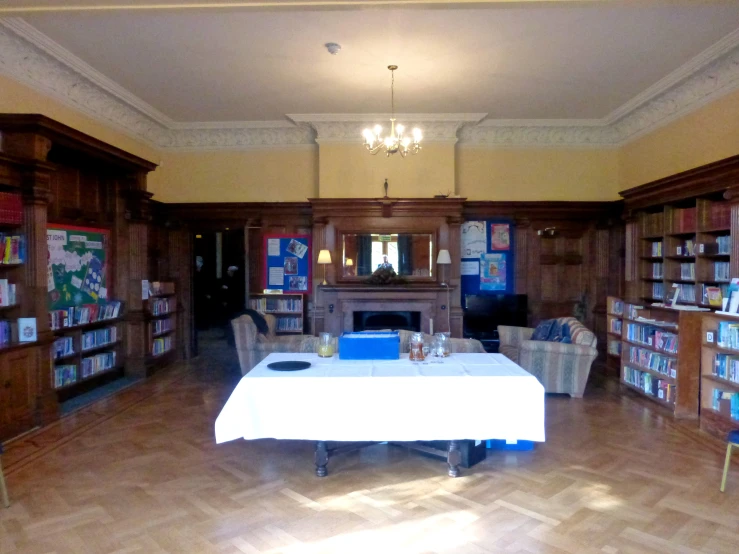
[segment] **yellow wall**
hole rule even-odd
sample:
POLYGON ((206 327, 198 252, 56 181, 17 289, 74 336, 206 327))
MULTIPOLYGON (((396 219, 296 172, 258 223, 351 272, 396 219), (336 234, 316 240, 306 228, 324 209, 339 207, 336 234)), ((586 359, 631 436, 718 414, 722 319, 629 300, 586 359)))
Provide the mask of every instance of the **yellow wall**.
POLYGON ((618 199, 618 153, 615 149, 607 150, 507 149, 495 149, 460 146, 457 150, 457 193, 461 196, 473 200, 552 200, 605 201, 618 199))
POLYGON ((420 153, 403 158, 396 154, 388 158, 384 154, 370 155, 361 144, 324 144, 320 146, 319 167, 319 190, 321 198, 343 198, 380 197, 384 195, 383 183, 387 177, 389 185, 389 197, 428 197, 438 194, 445 194, 454 191, 454 144, 430 143, 425 145, 420 153))
POLYGON ((42 114, 98 139, 155 163, 159 163, 160 155, 157 150, 147 145, 90 118, 71 108, 16 81, 0 75, 0 113, 27 113, 42 114))
POLYGON ((294 149, 163 153, 161 166, 148 177, 148 188, 156 200, 164 202, 211 202, 302 201, 317 195, 317 148, 308 146, 294 149))
POLYGON ((620 189, 623 190, 722 159, 739 154, 739 91, 735 91, 663 127, 622 147, 620 153, 620 189))

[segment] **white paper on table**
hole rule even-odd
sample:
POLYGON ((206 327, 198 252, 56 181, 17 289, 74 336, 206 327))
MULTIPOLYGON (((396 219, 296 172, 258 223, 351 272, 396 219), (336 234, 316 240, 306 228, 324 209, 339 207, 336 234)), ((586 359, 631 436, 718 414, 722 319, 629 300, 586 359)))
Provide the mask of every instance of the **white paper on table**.
POLYGON ((479 261, 475 260, 476 261, 462 261, 460 265, 461 275, 479 275, 479 261))
POLYGON ((268 256, 280 256, 280 239, 267 239, 267 246, 268 256))
POLYGON ((281 286, 284 285, 284 267, 269 267, 268 285, 277 285, 281 286))

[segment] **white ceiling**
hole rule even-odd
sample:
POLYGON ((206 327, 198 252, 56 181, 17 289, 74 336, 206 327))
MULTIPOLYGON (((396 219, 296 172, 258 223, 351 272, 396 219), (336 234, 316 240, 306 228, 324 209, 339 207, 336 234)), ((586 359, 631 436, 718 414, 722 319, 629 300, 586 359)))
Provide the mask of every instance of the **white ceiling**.
POLYGON ((489 119, 603 119, 739 27, 739 2, 665 3, 615 2, 560 6, 506 4, 497 7, 412 9, 376 8, 365 10, 191 11, 47 13, 24 15, 25 21, 125 89, 176 122, 266 121, 283 119, 287 113, 376 113, 389 111, 390 74, 386 66, 392 63, 401 66, 396 74, 396 110, 400 112, 447 113, 487 113, 489 119), (328 54, 322 44, 333 40, 344 47, 336 57, 328 54))

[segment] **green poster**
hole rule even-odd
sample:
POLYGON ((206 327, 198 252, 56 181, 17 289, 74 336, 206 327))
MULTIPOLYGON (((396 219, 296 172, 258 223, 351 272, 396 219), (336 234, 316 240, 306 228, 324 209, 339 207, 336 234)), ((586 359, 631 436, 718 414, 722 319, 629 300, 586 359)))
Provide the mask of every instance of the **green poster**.
POLYGON ((47 229, 48 261, 48 295, 49 309, 53 310, 82 305, 104 303, 108 298, 107 267, 108 231, 100 229, 78 228, 63 226, 52 226, 47 229))

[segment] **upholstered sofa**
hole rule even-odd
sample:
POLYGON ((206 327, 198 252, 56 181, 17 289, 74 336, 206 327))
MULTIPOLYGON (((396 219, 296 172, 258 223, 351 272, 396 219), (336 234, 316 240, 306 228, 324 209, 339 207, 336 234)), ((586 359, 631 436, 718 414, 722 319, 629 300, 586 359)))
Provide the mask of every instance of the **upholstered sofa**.
POLYGON ((317 338, 309 335, 291 335, 277 336, 276 331, 277 320, 273 314, 263 314, 269 330, 267 334, 260 334, 250 315, 242 315, 231 321, 240 367, 243 376, 247 373, 270 353, 291 352, 317 352, 317 338))
MULTIPOLYGON (((231 322, 233 330, 238 357, 242 375, 246 374, 269 354, 275 352, 292 352, 315 353, 318 347, 318 338, 310 335, 294 335, 280 336, 276 335, 276 318, 272 315, 266 313, 264 317, 269 330, 267 334, 260 334, 250 315, 242 315, 231 322)), ((450 339, 452 353, 484 353, 484 348, 479 341, 472 339, 450 339)), ((412 332, 400 330, 400 353, 409 353, 409 340, 412 332)), ((425 334, 425 340, 430 342, 434 337, 425 334)))
POLYGON ((581 398, 584 392, 591 366, 598 354, 596 348, 597 341, 595 335, 573 317, 558 318, 558 323, 562 324, 567 323, 570 331, 571 344, 556 342, 530 340, 534 332, 534 328, 499 326, 500 352, 536 377, 543 385, 546 392, 568 394, 572 397, 581 398))

